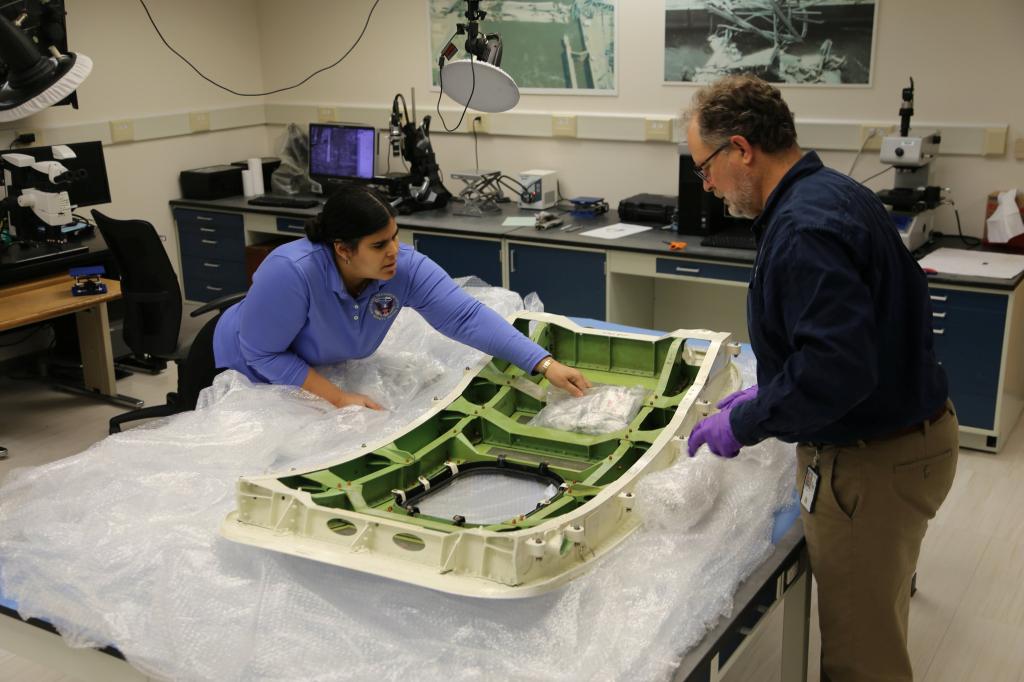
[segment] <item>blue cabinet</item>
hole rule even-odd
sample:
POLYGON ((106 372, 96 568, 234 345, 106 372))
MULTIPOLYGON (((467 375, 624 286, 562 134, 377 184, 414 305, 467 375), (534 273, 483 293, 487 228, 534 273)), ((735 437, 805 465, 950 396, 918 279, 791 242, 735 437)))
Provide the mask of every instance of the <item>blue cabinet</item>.
POLYGON ((988 430, 994 429, 996 415, 1003 343, 1007 312, 1008 295, 975 292, 931 286, 929 290, 933 319, 933 330, 936 353, 949 379, 951 397, 955 405, 960 425, 988 430))
POLYGON ((245 291, 249 287, 245 266, 244 216, 238 214, 178 208, 173 210, 177 227, 185 299, 206 302, 227 294, 245 291))
POLYGON ((413 241, 416 249, 438 264, 453 278, 474 275, 493 286, 502 286, 501 244, 500 240, 486 240, 415 233, 413 241))
POLYGON ((606 320, 606 253, 524 245, 516 243, 509 243, 509 288, 524 296, 535 291, 540 297, 546 312, 557 314, 601 320, 606 320))

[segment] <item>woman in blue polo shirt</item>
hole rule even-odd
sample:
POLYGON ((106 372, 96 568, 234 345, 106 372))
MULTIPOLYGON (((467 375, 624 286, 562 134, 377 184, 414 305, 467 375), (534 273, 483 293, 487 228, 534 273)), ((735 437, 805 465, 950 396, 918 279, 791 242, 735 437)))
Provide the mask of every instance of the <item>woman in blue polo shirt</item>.
POLYGON ((327 380, 312 367, 369 356, 379 347, 402 306, 416 309, 432 326, 446 336, 517 365, 525 371, 542 373, 552 384, 578 396, 591 385, 579 371, 554 361, 547 351, 523 335, 499 315, 461 290, 436 263, 399 241, 394 209, 378 194, 366 188, 343 188, 330 197, 319 216, 306 227, 307 237, 276 248, 258 268, 246 298, 226 311, 216 325, 213 344, 216 367, 236 369, 255 382, 300 386, 339 407, 353 405, 382 409, 371 397, 349 392, 327 380))

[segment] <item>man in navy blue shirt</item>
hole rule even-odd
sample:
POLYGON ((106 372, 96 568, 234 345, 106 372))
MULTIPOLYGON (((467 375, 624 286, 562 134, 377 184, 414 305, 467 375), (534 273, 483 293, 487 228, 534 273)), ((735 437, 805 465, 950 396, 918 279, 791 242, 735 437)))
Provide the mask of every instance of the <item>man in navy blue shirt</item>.
POLYGON ((907 644, 910 588, 925 530, 952 485, 958 450, 958 425, 948 398, 947 377, 935 358, 926 277, 904 247, 883 205, 870 190, 825 166, 814 152, 803 153, 797 145, 793 116, 777 89, 752 76, 730 76, 698 91, 689 114, 687 140, 703 187, 723 199, 733 215, 752 218, 758 249, 747 296, 748 331, 757 361, 757 385, 721 400, 718 411, 695 426, 687 444, 692 457, 703 444, 720 457, 734 457, 742 447, 772 437, 798 444, 797 482, 812 569, 818 582, 823 681, 913 680, 907 644))

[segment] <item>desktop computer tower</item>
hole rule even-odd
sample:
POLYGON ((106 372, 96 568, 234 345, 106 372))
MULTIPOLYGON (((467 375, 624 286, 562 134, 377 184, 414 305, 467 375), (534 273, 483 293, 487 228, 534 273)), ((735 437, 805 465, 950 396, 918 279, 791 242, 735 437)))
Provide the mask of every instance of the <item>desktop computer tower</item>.
POLYGON ((679 175, 677 221, 677 233, 705 236, 730 228, 747 227, 751 224, 751 220, 730 216, 723 201, 710 192, 704 191, 702 182, 693 171, 694 165, 692 157, 684 152, 679 153, 679 175))

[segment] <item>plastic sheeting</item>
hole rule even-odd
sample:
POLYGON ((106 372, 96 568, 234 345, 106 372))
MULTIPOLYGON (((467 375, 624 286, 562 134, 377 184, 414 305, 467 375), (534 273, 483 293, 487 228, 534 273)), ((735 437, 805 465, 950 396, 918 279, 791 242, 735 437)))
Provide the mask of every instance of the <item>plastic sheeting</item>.
MULTIPOLYGON (((428 372, 407 385, 381 369, 395 383, 377 393, 367 386, 360 389, 397 410, 378 413, 354 407, 337 410, 292 388, 250 384, 241 374, 226 372, 201 397, 199 409, 106 438, 80 454, 41 467, 15 470, 0 484, 0 588, 24 613, 54 622, 71 646, 117 645, 132 664, 149 675, 178 680, 494 680, 662 679, 720 617, 729 613, 737 584, 769 555, 772 513, 789 499, 793 470, 792 447, 773 442, 745 450, 733 461, 702 453, 645 478, 635 492, 645 525, 588 572, 557 591, 525 600, 495 601, 460 597, 224 540, 216 529, 234 505, 234 481, 243 474, 303 467, 358 447, 370 432, 377 438, 395 433, 453 387, 465 366, 480 366, 484 356, 430 331, 415 312, 404 310, 377 357, 327 370, 336 378, 403 364, 400 353, 419 353, 445 369, 436 379, 428 372)), ((504 290, 471 290, 505 315, 517 305, 517 297, 504 290)))
POLYGON ((528 423, 534 426, 594 435, 606 434, 625 429, 633 418, 638 414, 647 391, 641 386, 631 388, 613 385, 595 385, 582 398, 575 398, 566 391, 553 387, 548 392, 546 405, 528 423))
POLYGON ((558 491, 557 487, 543 480, 526 478, 497 472, 473 472, 454 479, 442 488, 421 499, 416 505, 422 514, 439 518, 451 519, 457 515, 462 516, 469 524, 486 524, 499 523, 533 511, 540 502, 552 498, 558 491))

